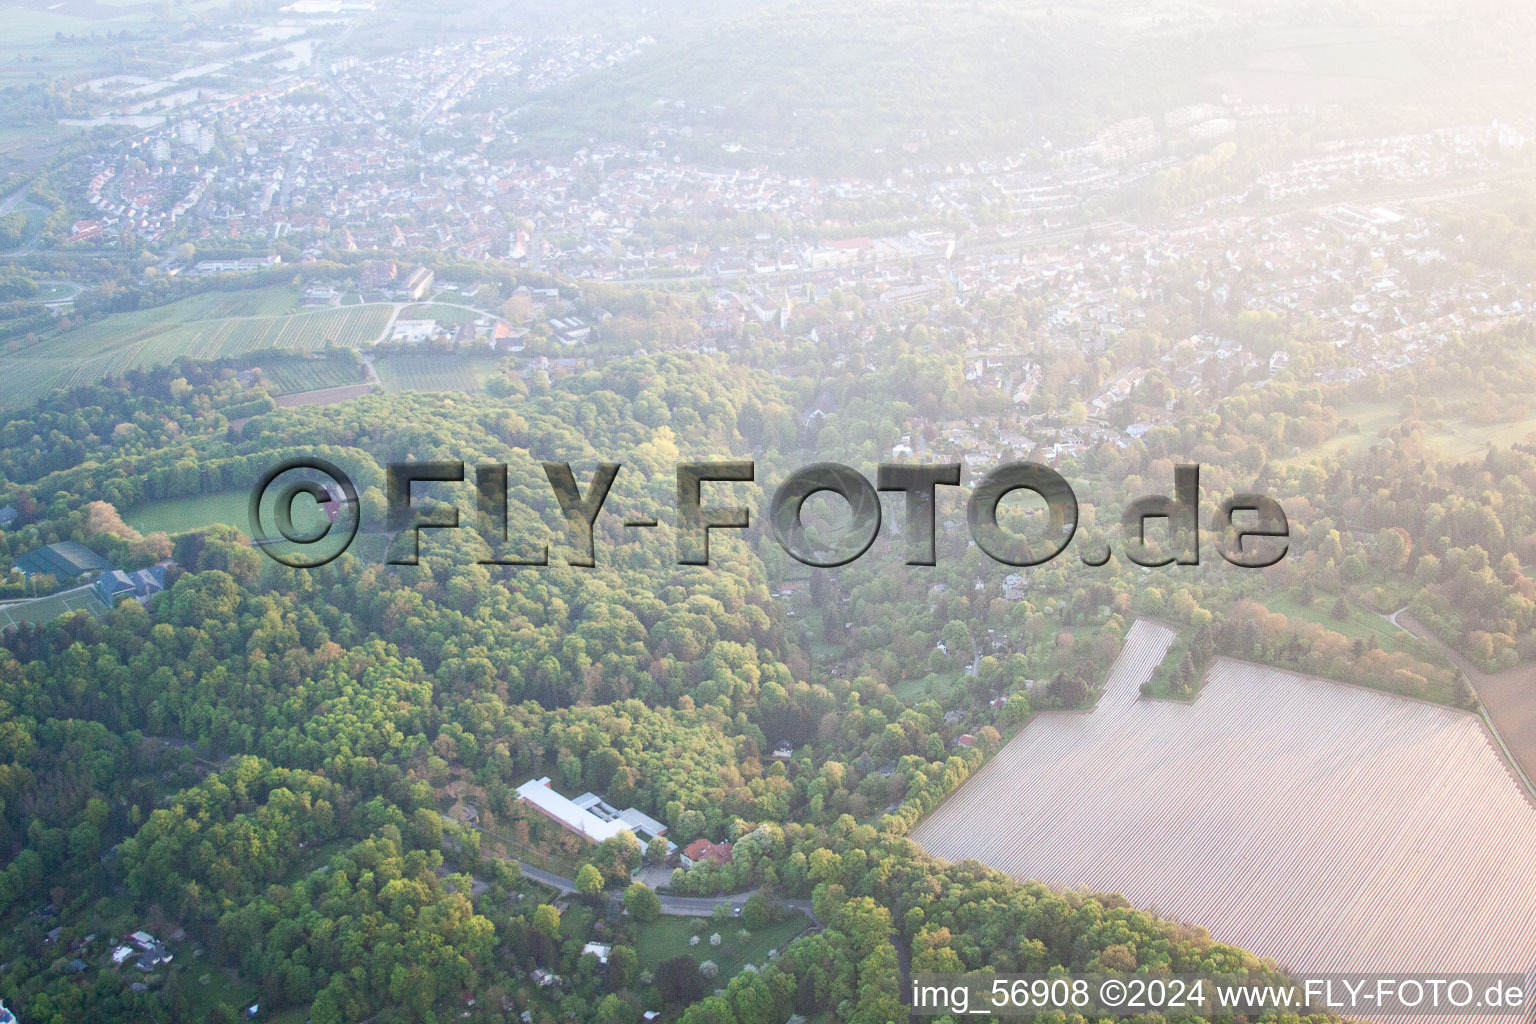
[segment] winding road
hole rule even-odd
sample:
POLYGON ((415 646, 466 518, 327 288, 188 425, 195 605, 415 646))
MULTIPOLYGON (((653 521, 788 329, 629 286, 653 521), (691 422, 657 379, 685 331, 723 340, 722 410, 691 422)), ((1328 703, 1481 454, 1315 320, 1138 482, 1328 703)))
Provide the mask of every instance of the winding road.
MULTIPOLYGON (((750 897, 759 893, 760 888, 712 897, 689 897, 658 893, 662 914, 673 916, 708 917, 717 905, 725 902, 731 906, 733 913, 738 913, 750 897)), ((563 897, 576 891, 574 880, 553 873, 519 860, 519 865, 525 877, 555 890, 563 897)), ((781 905, 802 912, 816 925, 820 924, 812 908, 811 901, 800 899, 783 899, 778 901, 781 905)))

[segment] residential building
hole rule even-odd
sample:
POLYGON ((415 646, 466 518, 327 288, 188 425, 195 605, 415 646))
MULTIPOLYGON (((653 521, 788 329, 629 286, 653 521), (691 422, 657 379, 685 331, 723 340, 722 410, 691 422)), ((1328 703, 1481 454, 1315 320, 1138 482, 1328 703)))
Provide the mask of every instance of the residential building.
POLYGON ((408 299, 419 300, 430 294, 435 278, 434 272, 426 267, 418 266, 406 279, 400 290, 408 299))
POLYGON ((142 603, 150 597, 164 589, 165 566, 157 565, 130 573, 120 570, 111 570, 98 577, 92 586, 97 597, 109 608, 115 606, 118 599, 124 596, 131 596, 142 603))
POLYGON ((731 843, 714 843, 702 838, 690 843, 681 850, 681 862, 684 868, 690 868, 699 862, 710 862, 716 864, 730 863, 733 858, 733 848, 731 843))

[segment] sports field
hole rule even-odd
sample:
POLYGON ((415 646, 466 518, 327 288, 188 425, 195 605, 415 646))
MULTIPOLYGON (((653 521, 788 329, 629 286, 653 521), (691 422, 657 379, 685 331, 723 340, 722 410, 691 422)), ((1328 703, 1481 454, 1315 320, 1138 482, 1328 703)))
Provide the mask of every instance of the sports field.
MULTIPOLYGON (((233 526, 249 536, 249 491, 225 491, 185 497, 151 500, 123 512, 124 522, 142 533, 163 532, 174 535, 221 523, 233 526)), ((295 528, 307 533, 319 530, 325 523, 324 513, 307 497, 295 502, 292 511, 295 528)), ((264 508, 264 521, 271 530, 272 500, 264 508)))
POLYGON ((381 304, 292 312, 292 289, 268 289, 200 295, 163 306, 113 315, 69 331, 45 336, 38 343, 0 354, 0 408, 16 408, 30 403, 50 390, 79 386, 134 369, 172 363, 179 355, 205 359, 236 357, 260 350, 274 349, 313 353, 330 345, 357 347, 376 341, 391 318, 392 306, 381 304))
POLYGON ((85 610, 97 615, 105 610, 105 606, 90 588, 84 588, 64 592, 33 601, 6 604, 0 607, 0 632, 23 623, 40 623, 49 621, 69 612, 85 610))
POLYGON ((1092 713, 1044 712, 914 831, 912 839, 946 860, 977 859, 1017 877, 1122 894, 1133 903, 1175 920, 1201 922, 1216 936, 1299 972, 1534 971, 1536 965, 1536 881, 1530 854, 1536 847, 1536 810, 1477 716, 1471 713, 1255 665, 1218 659, 1197 699, 1189 704, 1139 699, 1138 691, 1175 637, 1171 629, 1142 620, 1135 624, 1092 713))
MULTIPOLYGON (((124 522, 143 533, 162 531, 172 535, 202 529, 215 524, 230 525, 249 537, 251 532, 248 509, 249 493, 245 491, 226 491, 187 497, 152 500, 122 512, 124 522)), ((292 506, 293 524, 303 534, 315 534, 324 528, 326 520, 323 512, 309 499, 301 497, 292 506)), ((364 561, 378 562, 384 560, 389 538, 385 534, 363 532, 354 538, 348 551, 364 561)), ((275 532, 275 495, 263 505, 262 521, 268 533, 275 532)), ((301 549, 280 543, 270 549, 281 554, 303 553, 301 549)))
POLYGON ((471 310, 454 305, 431 303, 422 303, 406 307, 400 314, 402 319, 430 319, 442 324, 457 325, 463 323, 472 323, 480 315, 471 310))

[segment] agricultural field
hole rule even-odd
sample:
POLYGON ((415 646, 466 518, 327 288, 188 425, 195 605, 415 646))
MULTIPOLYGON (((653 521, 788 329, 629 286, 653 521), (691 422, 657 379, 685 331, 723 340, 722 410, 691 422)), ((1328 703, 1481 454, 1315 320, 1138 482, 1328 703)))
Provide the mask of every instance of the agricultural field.
POLYGON ((273 395, 282 395, 363 383, 362 368, 337 359, 290 359, 264 363, 259 366, 262 378, 273 395))
POLYGON ((280 288, 200 295, 155 308, 113 315, 67 332, 49 335, 33 346, 0 354, 0 408, 15 408, 26 405, 49 390, 81 386, 134 369, 167 364, 182 356, 204 359, 229 358, 271 348, 313 353, 331 345, 357 347, 376 341, 390 320, 392 307, 380 304, 291 313, 292 290, 280 288))
POLYGON ((205 319, 233 317, 277 316, 294 312, 298 298, 298 292, 290 287, 283 286, 266 288, 207 293, 184 300, 197 312, 196 319, 205 319))
POLYGON ((472 393, 480 391, 495 367, 493 362, 451 355, 415 355, 382 356, 374 362, 375 369, 385 390, 391 393, 414 392, 453 391, 472 393))
POLYGON ((1341 97, 1365 98, 1408 89, 1423 84, 1424 65, 1408 34, 1375 27, 1310 26, 1278 31, 1251 46, 1230 47, 1206 74, 1214 87, 1262 98, 1262 102, 1282 104, 1318 102, 1322 96, 1336 103, 1341 97))
POLYGON ((1536 664, 1528 662, 1496 673, 1485 672, 1451 648, 1405 611, 1396 616, 1398 622, 1441 652, 1465 674, 1490 718, 1529 780, 1536 785, 1536 703, 1530 696, 1536 693, 1536 664))
POLYGON ((1379 973, 1456 969, 1527 973, 1536 962, 1536 876, 1529 871, 1529 851, 1536 847, 1536 808, 1476 714, 1224 658, 1214 662, 1199 696, 1189 704, 1139 698, 1139 691, 1176 637, 1172 629, 1140 619, 1133 627, 1093 712, 1043 712, 912 832, 912 838, 934 856, 953 861, 974 858, 1019 878, 1115 893, 1173 920, 1200 921, 1216 936, 1300 972, 1355 971, 1379 973))
POLYGON ((372 385, 367 383, 357 383, 337 387, 333 387, 278 396, 275 400, 280 407, 291 408, 307 406, 340 404, 372 393, 373 389, 372 385))

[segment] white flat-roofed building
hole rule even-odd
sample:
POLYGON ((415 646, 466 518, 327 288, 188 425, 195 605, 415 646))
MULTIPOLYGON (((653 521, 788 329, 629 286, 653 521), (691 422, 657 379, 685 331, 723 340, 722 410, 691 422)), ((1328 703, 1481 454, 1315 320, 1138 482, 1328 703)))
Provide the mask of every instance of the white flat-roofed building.
POLYGON ((435 319, 397 319, 393 325, 391 333, 391 340, 402 342, 406 344, 418 344, 428 341, 438 333, 438 325, 435 319))
POLYGON ((623 831, 632 831, 629 826, 619 821, 606 821, 550 788, 548 777, 527 781, 517 789, 519 797, 556 822, 595 843, 599 843, 614 836, 623 831))
POLYGON ((666 835, 667 827, 658 821, 635 808, 631 807, 624 810, 616 820, 628 826, 633 830, 651 838, 658 838, 666 835))

